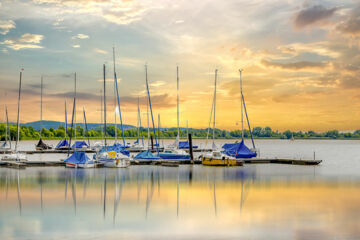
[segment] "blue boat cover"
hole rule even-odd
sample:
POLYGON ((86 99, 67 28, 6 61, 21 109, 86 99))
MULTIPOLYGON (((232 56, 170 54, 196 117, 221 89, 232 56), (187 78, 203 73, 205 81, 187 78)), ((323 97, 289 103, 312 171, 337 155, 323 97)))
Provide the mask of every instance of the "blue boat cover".
POLYGON ((56 148, 64 147, 69 146, 69 144, 67 140, 68 139, 62 139, 64 140, 59 140, 61 141, 57 144, 56 148))
POLYGON ((236 158, 250 158, 255 157, 257 156, 256 152, 253 152, 245 145, 243 140, 239 143, 225 144, 221 147, 225 150, 221 152, 223 153, 236 158))
POLYGON ((165 153, 160 153, 159 155, 161 159, 176 160, 188 160, 190 159, 190 155, 188 154, 181 154, 165 153))
POLYGON ((161 158, 151 153, 153 152, 150 151, 145 151, 143 152, 142 152, 138 154, 133 158, 136 159, 143 159, 156 160, 161 158))
POLYGON ((83 148, 84 146, 89 147, 87 143, 84 141, 76 141, 72 146, 72 148, 83 148))
POLYGON ((84 164, 89 161, 90 161, 90 158, 84 153, 86 152, 74 152, 70 157, 63 161, 66 162, 77 164, 84 164))
MULTIPOLYGON (((190 148, 189 143, 188 141, 180 141, 179 144, 179 149, 189 149, 190 148)), ((193 149, 195 149, 199 147, 195 145, 194 146, 193 144, 193 149)))
MULTIPOLYGON (((113 151, 119 153, 121 153, 127 156, 130 156, 130 152, 127 150, 125 148, 122 144, 116 143, 113 144, 115 145, 109 146, 106 147, 107 152, 109 152, 113 151)), ((99 152, 100 153, 105 152, 105 147, 102 147, 99 152)))

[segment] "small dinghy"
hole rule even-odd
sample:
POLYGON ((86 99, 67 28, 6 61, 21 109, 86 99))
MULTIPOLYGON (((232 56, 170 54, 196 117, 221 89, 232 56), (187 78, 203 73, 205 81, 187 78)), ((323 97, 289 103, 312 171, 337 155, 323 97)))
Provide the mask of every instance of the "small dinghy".
POLYGON ((137 164, 142 164, 150 163, 154 161, 160 160, 160 157, 153 154, 151 151, 148 150, 140 153, 139 153, 134 157, 133 158, 137 164))

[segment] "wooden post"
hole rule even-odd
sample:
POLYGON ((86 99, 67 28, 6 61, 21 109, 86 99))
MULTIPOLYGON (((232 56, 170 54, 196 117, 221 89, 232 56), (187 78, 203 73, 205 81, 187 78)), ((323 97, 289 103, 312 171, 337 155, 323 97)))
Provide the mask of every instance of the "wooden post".
POLYGON ((150 138, 151 136, 151 150, 155 150, 154 149, 153 136, 151 134, 150 138))
POLYGON ((192 135, 190 134, 188 134, 189 146, 190 159, 193 161, 194 157, 193 159, 193 150, 192 139, 192 135))

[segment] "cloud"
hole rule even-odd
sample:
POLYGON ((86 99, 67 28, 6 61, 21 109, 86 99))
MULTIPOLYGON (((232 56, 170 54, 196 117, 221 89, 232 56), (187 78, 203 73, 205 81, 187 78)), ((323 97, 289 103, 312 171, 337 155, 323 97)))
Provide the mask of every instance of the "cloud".
POLYGON ((5 35, 12 29, 16 27, 16 25, 14 21, 10 20, 0 20, 0 34, 5 35))
POLYGON ((360 6, 352 10, 350 15, 345 21, 341 23, 337 26, 337 30, 343 33, 351 35, 360 35, 360 6))
POLYGON ((331 17, 339 8, 335 7, 328 9, 321 5, 316 5, 305 9, 303 9, 295 15, 295 18, 293 23, 295 27, 295 28, 300 29, 320 22, 331 17))
POLYGON ((71 46, 74 48, 80 48, 80 45, 78 44, 76 44, 71 46))
POLYGON ((156 81, 149 84, 151 85, 149 86, 154 87, 158 87, 162 86, 166 84, 166 82, 162 81, 156 81))
POLYGON ((17 50, 26 49, 40 49, 44 47, 40 45, 38 45, 41 41, 43 39, 43 35, 34 34, 26 33, 27 34, 23 34, 20 38, 16 39, 7 39, 0 43, 1 44, 5 45, 6 47, 17 51, 17 50))
POLYGON ((94 48, 94 51, 97 53, 104 54, 108 54, 108 52, 104 50, 96 48, 94 48))
POLYGON ((19 42, 30 43, 40 43, 43 38, 43 35, 35 34, 25 33, 27 34, 23 34, 18 40, 19 42))
POLYGON ((73 35, 72 39, 87 39, 90 37, 88 35, 82 34, 78 34, 74 36, 73 35))
POLYGON ((33 0, 34 3, 51 9, 52 8, 60 14, 66 14, 89 15, 99 17, 101 17, 110 22, 115 23, 120 25, 129 24, 136 21, 140 20, 144 14, 148 9, 154 8, 154 3, 148 3, 144 2, 141 4, 136 1, 129 1, 131 0, 124 1, 102 0, 103 1, 95 0, 68 0, 64 1, 60 0, 33 0))
POLYGON ((269 67, 282 69, 287 70, 293 70, 312 69, 321 69, 325 68, 329 66, 329 62, 317 62, 303 61, 286 63, 282 63, 270 61, 263 59, 261 62, 264 66, 269 67))

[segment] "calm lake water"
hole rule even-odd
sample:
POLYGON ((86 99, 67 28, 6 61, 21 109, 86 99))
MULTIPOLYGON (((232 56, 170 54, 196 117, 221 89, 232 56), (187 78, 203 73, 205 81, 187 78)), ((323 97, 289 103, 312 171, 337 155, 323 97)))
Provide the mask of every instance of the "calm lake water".
MULTIPOLYGON (((23 170, 0 168, 0 239, 360 239, 360 141, 312 140, 297 140, 292 142, 284 140, 256 140, 256 147, 260 149, 260 157, 290 157, 312 159, 315 151, 316 158, 324 161, 318 166, 300 166, 269 164, 247 165, 240 167, 218 168, 200 166, 181 166, 177 168, 154 166, 132 166, 127 169, 66 169, 62 167, 34 167, 23 170)), ((29 155, 29 160, 55 160, 64 159, 67 155, 57 154, 29 155)), ((30 150, 34 149, 35 141, 23 141, 20 148, 30 150)), ((205 144, 203 140, 195 141, 197 145, 205 144)), ((216 144, 220 145, 226 141, 218 140, 216 144)))

